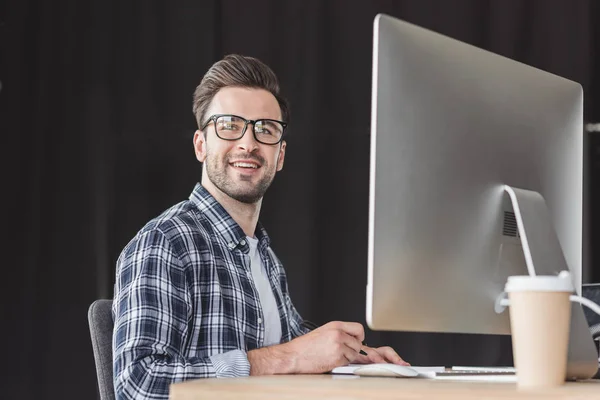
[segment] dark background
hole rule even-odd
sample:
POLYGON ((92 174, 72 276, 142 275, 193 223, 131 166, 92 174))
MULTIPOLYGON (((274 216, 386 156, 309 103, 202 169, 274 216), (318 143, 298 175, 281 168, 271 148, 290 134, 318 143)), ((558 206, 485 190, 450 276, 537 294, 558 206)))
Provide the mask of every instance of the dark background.
MULTIPOLYGON (((96 380, 87 321, 87 308, 94 299, 112 297, 115 261, 124 245, 146 221, 189 195, 202 170, 194 156, 191 139, 195 128, 191 95, 208 67, 229 52, 259 57, 274 69, 293 108, 285 169, 278 176, 264 201, 262 219, 272 238, 274 248, 286 266, 295 304, 304 317, 320 324, 333 319, 364 321, 365 305, 372 24, 375 13, 383 12, 579 82, 585 87, 585 122, 600 121, 599 28, 600 7, 597 1, 482 1, 339 1, 273 0, 246 1, 81 1, 6 0, 0 3, 0 126, 3 164, 1 330, 2 398, 95 398, 96 380)), ((511 363, 510 341, 508 337, 438 334, 366 332, 369 345, 392 344, 405 359, 416 365, 441 364, 491 365, 511 363)), ((591 132, 587 140, 584 282, 600 282, 600 253, 594 246, 600 238, 600 142, 591 132)))

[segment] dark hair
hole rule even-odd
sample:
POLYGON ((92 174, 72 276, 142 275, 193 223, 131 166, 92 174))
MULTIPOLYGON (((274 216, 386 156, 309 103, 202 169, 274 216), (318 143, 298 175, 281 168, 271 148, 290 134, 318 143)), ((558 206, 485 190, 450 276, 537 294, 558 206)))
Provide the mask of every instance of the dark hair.
POLYGON ((234 54, 226 56, 221 60, 213 64, 204 76, 194 92, 193 101, 193 110, 198 126, 201 127, 205 120, 209 116, 205 115, 212 100, 218 91, 223 88, 232 86, 264 89, 271 93, 277 100, 280 107, 282 118, 285 122, 288 122, 290 112, 287 100, 279 94, 280 90, 278 80, 275 74, 266 64, 255 58, 234 54))

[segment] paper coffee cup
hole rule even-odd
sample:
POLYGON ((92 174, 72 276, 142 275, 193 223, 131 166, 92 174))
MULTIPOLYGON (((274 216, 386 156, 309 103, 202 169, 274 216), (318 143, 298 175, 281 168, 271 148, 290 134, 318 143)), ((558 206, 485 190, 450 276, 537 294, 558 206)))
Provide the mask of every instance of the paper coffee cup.
POLYGON ((566 375, 567 355, 571 313, 570 296, 574 290, 569 274, 563 273, 559 276, 510 276, 504 289, 508 294, 513 353, 519 387, 549 387, 563 385, 566 375))

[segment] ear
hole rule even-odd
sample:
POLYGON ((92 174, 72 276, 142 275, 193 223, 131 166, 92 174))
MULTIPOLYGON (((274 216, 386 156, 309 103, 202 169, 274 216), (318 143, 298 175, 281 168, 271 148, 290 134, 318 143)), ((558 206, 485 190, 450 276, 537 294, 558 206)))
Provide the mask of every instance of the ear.
POLYGON ((286 146, 286 142, 284 141, 282 141, 279 152, 278 156, 277 167, 277 171, 281 171, 283 168, 284 163, 286 146))
POLYGON ((195 154, 197 159, 202 163, 206 160, 207 155, 206 146, 206 139, 204 134, 201 130, 196 130, 193 138, 193 142, 195 154))

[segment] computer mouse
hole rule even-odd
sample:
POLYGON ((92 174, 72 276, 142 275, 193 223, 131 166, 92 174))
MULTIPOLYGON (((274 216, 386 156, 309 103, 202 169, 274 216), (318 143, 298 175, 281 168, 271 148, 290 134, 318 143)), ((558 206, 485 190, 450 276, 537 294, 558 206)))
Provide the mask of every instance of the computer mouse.
POLYGON ((355 375, 366 376, 394 377, 414 377, 418 375, 418 372, 410 367, 393 364, 379 363, 375 363, 373 364, 367 364, 356 369, 354 372, 355 375))

